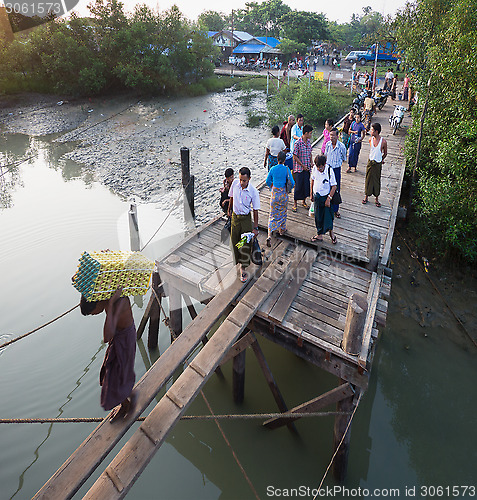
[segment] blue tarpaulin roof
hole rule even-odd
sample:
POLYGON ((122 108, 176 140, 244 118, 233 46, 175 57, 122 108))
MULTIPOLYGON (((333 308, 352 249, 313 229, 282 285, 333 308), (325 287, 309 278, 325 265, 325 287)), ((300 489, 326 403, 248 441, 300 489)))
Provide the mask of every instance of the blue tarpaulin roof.
POLYGON ((272 53, 277 54, 281 52, 268 45, 246 43, 242 43, 233 50, 233 54, 251 54, 268 53, 272 53))
POLYGON ((280 41, 273 37, 267 36, 269 37, 254 37, 258 40, 271 46, 272 47, 276 47, 280 42, 280 41))

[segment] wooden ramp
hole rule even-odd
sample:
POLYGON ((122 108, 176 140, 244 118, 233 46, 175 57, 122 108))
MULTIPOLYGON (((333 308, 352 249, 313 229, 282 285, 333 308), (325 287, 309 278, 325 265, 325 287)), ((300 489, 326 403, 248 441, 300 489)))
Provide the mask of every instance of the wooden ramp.
POLYGON ((152 458, 169 433, 214 371, 223 357, 242 333, 260 306, 283 278, 290 261, 280 256, 260 277, 226 318, 205 346, 189 365, 157 405, 87 493, 84 498, 95 500, 99 498, 123 498, 152 458))
POLYGON ((107 418, 95 429, 35 495, 33 499, 55 499, 60 500, 72 497, 79 489, 152 401, 157 394, 165 385, 177 369, 193 351, 208 332, 229 307, 231 301, 237 298, 245 286, 239 280, 235 280, 221 293, 216 295, 212 301, 199 313, 196 321, 189 324, 183 332, 144 375, 134 388, 137 397, 136 404, 127 419, 121 420, 111 424, 107 418))

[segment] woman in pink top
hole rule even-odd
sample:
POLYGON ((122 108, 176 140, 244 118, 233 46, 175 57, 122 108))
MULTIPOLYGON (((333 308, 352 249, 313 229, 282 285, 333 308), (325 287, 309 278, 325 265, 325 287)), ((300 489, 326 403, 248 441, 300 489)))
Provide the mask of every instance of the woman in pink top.
POLYGON ((408 74, 406 74, 404 78, 403 89, 403 99, 404 101, 408 101, 409 87, 410 77, 409 79, 408 74))
POLYGON ((330 119, 327 119, 325 123, 325 127, 323 131, 323 142, 321 148, 321 154, 324 155, 324 150, 325 152, 326 145, 330 140, 330 132, 332 129, 334 125, 334 121, 330 119))

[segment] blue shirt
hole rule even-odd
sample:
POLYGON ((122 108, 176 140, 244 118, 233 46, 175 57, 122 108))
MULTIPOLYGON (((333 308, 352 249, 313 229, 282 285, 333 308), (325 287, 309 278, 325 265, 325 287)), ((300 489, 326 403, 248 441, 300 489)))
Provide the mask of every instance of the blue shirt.
POLYGON ((302 137, 303 133, 303 128, 300 128, 296 122, 291 129, 290 142, 290 151, 293 152, 295 143, 298 140, 293 138, 293 136, 302 137))
POLYGON ((267 177, 266 182, 270 189, 272 185, 277 188, 284 188, 286 183, 287 176, 289 176, 292 186, 293 187, 295 183, 293 178, 288 167, 283 164, 277 164, 271 168, 269 172, 267 177))
POLYGON ((343 143, 338 140, 334 148, 330 140, 326 145, 325 152, 326 158, 327 156, 326 165, 330 166, 335 169, 337 168, 341 168, 342 164, 346 159, 347 150, 343 143))

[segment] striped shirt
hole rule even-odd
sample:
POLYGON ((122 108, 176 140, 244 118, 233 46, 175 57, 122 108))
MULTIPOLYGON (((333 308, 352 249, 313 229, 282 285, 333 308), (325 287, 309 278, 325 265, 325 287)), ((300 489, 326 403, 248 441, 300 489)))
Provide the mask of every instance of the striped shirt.
POLYGON ((346 161, 346 148, 342 142, 339 141, 338 140, 334 148, 331 141, 329 141, 326 146, 325 150, 325 154, 327 158, 326 163, 328 165, 332 168, 341 168, 343 162, 346 161))

